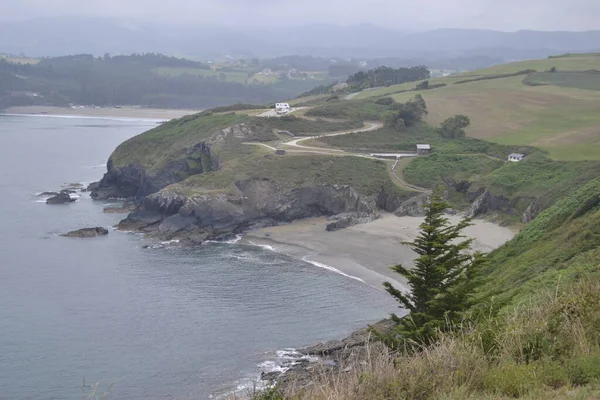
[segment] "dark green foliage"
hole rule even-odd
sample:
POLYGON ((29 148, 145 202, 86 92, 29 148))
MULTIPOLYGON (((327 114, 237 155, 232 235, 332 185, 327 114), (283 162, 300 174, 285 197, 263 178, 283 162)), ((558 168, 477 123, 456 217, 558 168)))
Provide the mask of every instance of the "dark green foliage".
POLYGON ((429 81, 427 80, 424 81, 416 85, 416 90, 425 90, 429 89, 429 81))
POLYGON ((557 68, 554 66, 550 68, 549 72, 553 73, 557 71, 557 68))
POLYGON ((570 87, 589 90, 600 90, 600 73, 594 70, 586 71, 554 71, 550 70, 550 71, 531 74, 525 77, 522 82, 527 85, 531 86, 552 85, 563 87, 570 87))
POLYGON ((237 103, 228 106, 224 106, 212 108, 208 110, 203 111, 201 114, 205 115, 209 115, 211 113, 217 113, 237 111, 246 110, 258 109, 269 108, 273 108, 268 106, 262 105, 258 105, 241 103, 237 103))
POLYGON ((376 104, 388 106, 395 104, 395 100, 391 97, 381 97, 375 101, 376 104))
POLYGON ((396 69, 383 66, 367 71, 360 71, 348 77, 347 82, 351 90, 361 90, 367 88, 383 86, 387 86, 409 82, 417 81, 429 78, 431 72, 424 66, 419 66, 408 68, 400 68, 396 69))
POLYGON ((406 127, 411 127, 421 121, 424 116, 428 114, 426 103, 421 95, 416 95, 413 100, 410 100, 403 104, 394 104, 392 107, 396 113, 394 117, 389 116, 385 123, 389 126, 397 127, 398 126, 396 122, 400 119, 404 121, 402 125, 406 127))
POLYGON ((470 125, 470 120, 467 116, 459 114, 449 118, 442 122, 440 130, 441 135, 446 138, 452 139, 463 138, 466 134, 464 129, 470 125))
POLYGON ((340 82, 336 81, 330 84, 326 85, 320 85, 308 91, 304 92, 298 96, 298 98, 307 97, 316 95, 320 95, 329 93, 332 91, 333 87, 339 83, 340 82))
POLYGON ((460 322, 464 312, 474 304, 474 291, 480 285, 479 274, 485 259, 481 253, 470 254, 472 239, 463 240, 462 230, 471 224, 469 219, 464 219, 453 227, 443 213, 450 206, 440 197, 435 194, 430 203, 425 206, 426 215, 419 234, 413 242, 406 243, 417 255, 414 268, 408 269, 399 264, 391 269, 404 277, 408 282, 410 293, 405 294, 388 282, 383 283, 385 288, 410 314, 402 318, 392 313, 391 318, 397 325, 394 333, 390 335, 381 335, 382 339, 393 348, 412 343, 429 343, 434 339, 438 331, 444 330, 450 325, 460 322))
POLYGON ((419 157, 411 161, 404 169, 403 173, 407 182, 415 184, 432 189, 451 181, 453 182, 468 181, 475 179, 479 176, 486 175, 503 166, 503 161, 483 155, 463 155, 441 154, 436 152, 427 157, 419 157))
POLYGON ((382 116, 385 112, 390 111, 391 106, 379 104, 369 98, 368 100, 353 100, 335 101, 329 102, 311 109, 306 112, 306 116, 317 117, 347 119, 378 120, 382 120, 382 116))
POLYGON ((311 135, 316 133, 340 131, 352 129, 357 129, 363 127, 363 123, 355 119, 347 121, 331 122, 333 121, 317 120, 315 121, 297 117, 293 115, 286 115, 278 118, 266 118, 258 117, 252 118, 249 122, 253 127, 257 127, 288 131, 298 136, 307 135, 311 135))

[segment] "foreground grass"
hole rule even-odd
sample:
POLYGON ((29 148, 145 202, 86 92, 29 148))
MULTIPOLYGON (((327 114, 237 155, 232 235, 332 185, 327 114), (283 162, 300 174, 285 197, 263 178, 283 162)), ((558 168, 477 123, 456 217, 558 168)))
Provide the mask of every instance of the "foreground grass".
POLYGON ((332 374, 317 374, 314 383, 303 387, 293 385, 261 395, 255 399, 329 399, 385 400, 390 399, 561 399, 565 398, 596 399, 600 396, 600 284, 597 278, 600 272, 600 180, 594 180, 562 200, 539 216, 514 239, 491 254, 486 273, 488 284, 480 292, 483 301, 460 325, 441 335, 435 344, 395 355, 376 343, 367 353, 366 361, 332 374))

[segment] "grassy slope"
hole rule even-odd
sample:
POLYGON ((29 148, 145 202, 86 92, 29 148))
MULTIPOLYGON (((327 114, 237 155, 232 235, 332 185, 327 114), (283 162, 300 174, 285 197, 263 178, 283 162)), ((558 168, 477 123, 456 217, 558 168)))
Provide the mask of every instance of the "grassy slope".
POLYGON ((356 157, 339 157, 323 155, 298 155, 276 156, 259 149, 254 152, 225 165, 223 169, 219 171, 193 176, 178 184, 172 185, 169 189, 180 191, 189 195, 215 191, 227 192, 233 190, 233 183, 238 180, 251 179, 268 179, 278 182, 282 188, 289 189, 298 187, 332 183, 351 186, 360 193, 366 195, 375 195, 379 189, 384 188, 389 192, 397 193, 402 196, 409 197, 410 193, 402 191, 391 182, 386 170, 386 164, 382 161, 372 160, 356 157))
POLYGON ((146 168, 150 171, 156 171, 163 167, 166 163, 177 160, 185 156, 185 149, 210 138, 213 134, 230 125, 246 120, 248 116, 230 113, 218 115, 204 116, 197 114, 169 121, 151 130, 127 140, 117 147, 111 156, 114 166, 119 167, 131 164, 138 164, 146 168))
MULTIPOLYGON (((543 86, 527 86, 522 83, 523 76, 486 80, 462 84, 452 84, 460 80, 500 74, 513 73, 526 69, 547 70, 554 66, 563 71, 583 71, 595 68, 600 69, 600 56, 578 56, 552 59, 527 61, 499 66, 461 75, 430 80, 431 84, 448 83, 446 87, 417 92, 398 93, 392 96, 398 101, 406 101, 421 92, 429 107, 428 121, 435 126, 448 117, 460 113, 468 115, 473 123, 466 133, 471 136, 509 145, 531 145, 547 150, 552 158, 560 160, 600 160, 600 153, 596 150, 600 142, 600 114, 596 111, 600 106, 600 92, 570 87, 549 85, 543 86)), ((414 84, 389 87, 361 93, 358 98, 367 99, 414 88, 414 84)))
POLYGON ((596 179, 563 199, 542 214, 511 241, 491 254, 485 273, 487 282, 481 291, 487 301, 475 310, 467 321, 452 332, 441 335, 437 343, 421 349, 417 354, 391 355, 374 345, 370 350, 367 362, 333 376, 323 374, 322 383, 299 391, 292 388, 279 398, 265 395, 257 399, 372 400, 403 399, 528 399, 597 399, 600 394, 600 287, 597 280, 600 275, 600 180, 596 179))
POLYGON ((506 146, 478 139, 468 138, 453 140, 445 139, 433 128, 423 123, 410 128, 402 133, 388 127, 366 134, 358 133, 340 136, 323 137, 315 141, 317 145, 328 146, 345 149, 361 151, 415 151, 416 144, 426 143, 431 145, 434 153, 455 154, 486 154, 504 159, 512 152, 518 152, 526 154, 532 151, 532 148, 513 146, 506 146))
POLYGON ((503 299, 512 298, 513 303, 529 296, 532 292, 581 279, 596 279, 600 274, 600 179, 594 179, 577 191, 565 196, 552 207, 546 210, 524 228, 520 234, 506 245, 495 251, 491 256, 492 261, 487 270, 488 283, 484 290, 490 294, 498 292, 503 299))
POLYGON ((600 72, 585 72, 563 71, 559 71, 555 72, 540 72, 532 74, 523 82, 532 85, 551 85, 569 87, 590 90, 600 90, 600 72))

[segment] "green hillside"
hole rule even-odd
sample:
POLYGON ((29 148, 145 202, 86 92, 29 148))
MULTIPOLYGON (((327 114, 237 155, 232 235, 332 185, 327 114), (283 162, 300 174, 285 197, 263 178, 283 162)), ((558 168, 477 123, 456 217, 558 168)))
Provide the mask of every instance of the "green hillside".
POLYGON ((433 125, 437 125, 450 116, 457 114, 467 114, 471 119, 471 126, 466 133, 470 136, 508 145, 530 145, 546 150, 552 158, 559 160, 600 160, 600 115, 597 111, 600 107, 600 91, 594 89, 598 88, 599 74, 587 71, 600 68, 600 55, 590 54, 521 62, 499 66, 460 75, 429 80, 431 85, 444 83, 448 86, 427 90, 414 91, 416 85, 412 83, 363 92, 358 95, 357 99, 372 99, 389 94, 397 101, 405 101, 417 94, 422 94, 427 102, 429 111, 427 121, 433 125), (533 69, 536 73, 506 76, 533 69), (557 73, 543 72, 549 71, 554 67, 557 73))

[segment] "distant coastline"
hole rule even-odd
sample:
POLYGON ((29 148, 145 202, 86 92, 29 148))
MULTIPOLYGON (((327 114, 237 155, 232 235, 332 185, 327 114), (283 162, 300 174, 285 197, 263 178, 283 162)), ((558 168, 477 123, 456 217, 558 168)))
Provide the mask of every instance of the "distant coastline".
POLYGON ((146 108, 131 106, 125 106, 118 108, 111 107, 95 108, 79 108, 63 107, 41 106, 19 106, 17 107, 10 107, 0 111, 0 113, 24 115, 73 116, 107 118, 130 118, 137 119, 168 120, 183 117, 183 116, 200 112, 201 110, 179 109, 160 109, 146 108))

